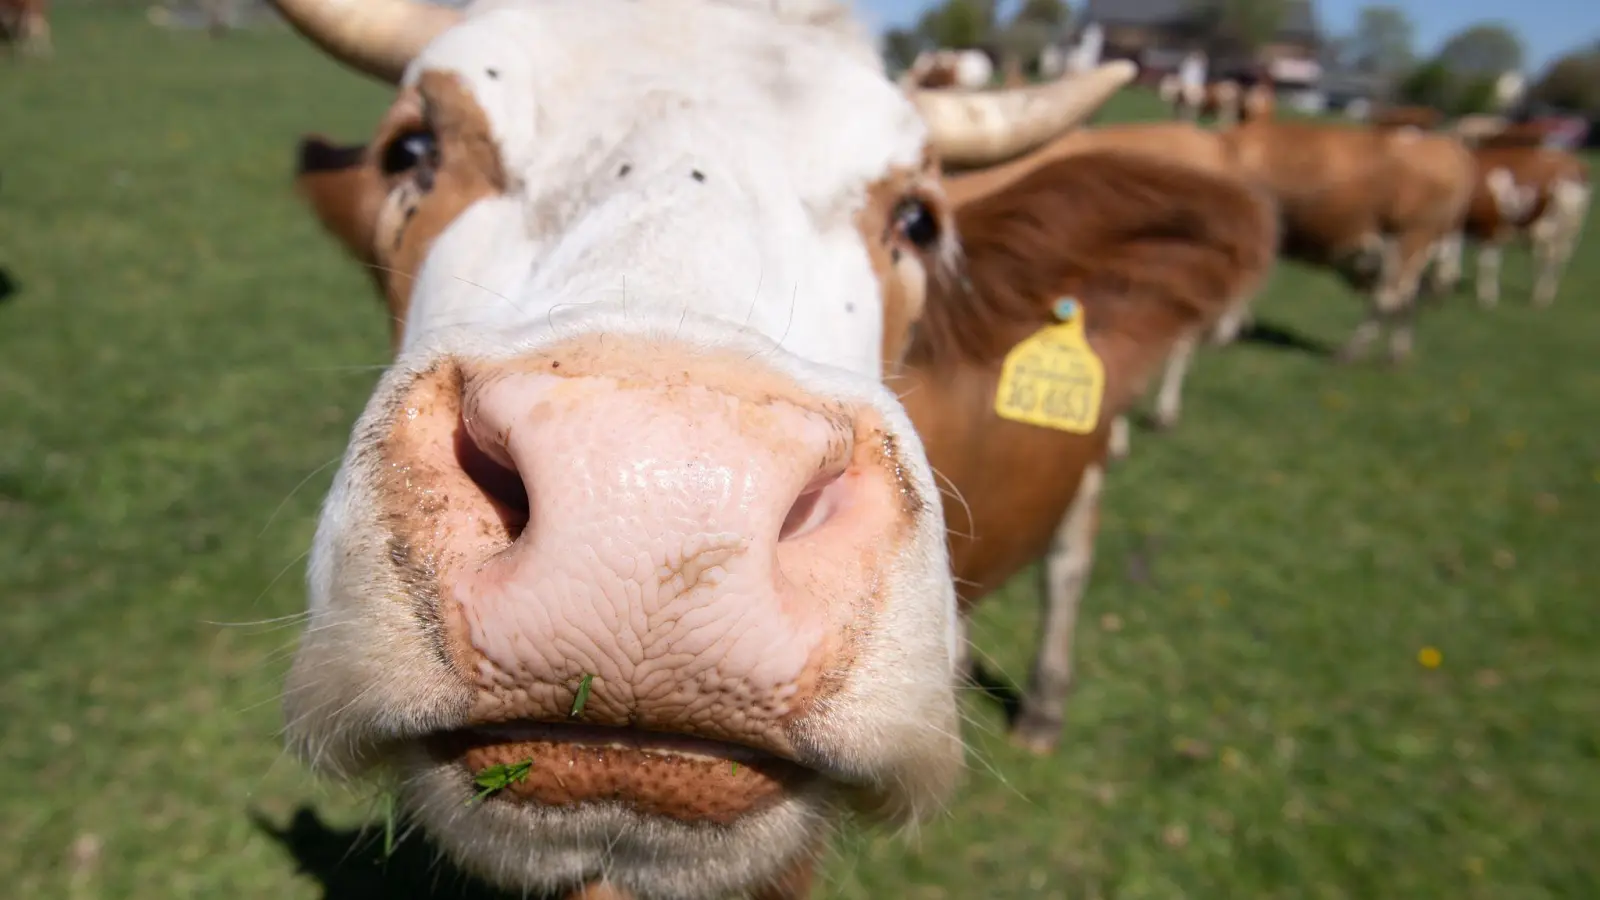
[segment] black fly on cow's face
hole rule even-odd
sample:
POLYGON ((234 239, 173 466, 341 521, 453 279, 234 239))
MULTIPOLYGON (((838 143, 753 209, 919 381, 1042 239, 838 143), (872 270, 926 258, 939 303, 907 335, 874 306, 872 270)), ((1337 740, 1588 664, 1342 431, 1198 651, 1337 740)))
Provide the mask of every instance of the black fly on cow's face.
POLYGON ((438 165, 439 151, 437 139, 433 132, 426 128, 412 128, 398 133, 384 148, 380 163, 383 175, 392 178, 410 175, 416 178, 420 187, 425 190, 431 189, 433 174, 438 165))
POLYGON ((934 248, 940 238, 941 226, 936 214, 925 201, 917 197, 908 197, 900 201, 895 209, 893 219, 895 229, 916 248, 926 251, 934 248))

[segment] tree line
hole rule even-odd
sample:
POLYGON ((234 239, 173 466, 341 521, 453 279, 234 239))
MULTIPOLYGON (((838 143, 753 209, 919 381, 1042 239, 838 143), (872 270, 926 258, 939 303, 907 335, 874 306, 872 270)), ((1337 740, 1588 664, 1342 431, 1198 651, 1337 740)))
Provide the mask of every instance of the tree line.
MULTIPOLYGON (((1352 34, 1329 41, 1324 54, 1336 67, 1378 77, 1389 86, 1393 101, 1430 106, 1455 115, 1485 111, 1492 101, 1495 80, 1504 72, 1523 70, 1526 53, 1523 42, 1508 23, 1486 22, 1469 26, 1447 39, 1432 57, 1421 57, 1414 49, 1415 25, 1404 11, 1396 6, 1376 5, 1362 8, 1352 34)), ((1600 41, 1579 47, 1554 61, 1532 80, 1526 98, 1535 105, 1552 107, 1590 116, 1600 116, 1600 41)))
MULTIPOLYGON (((1327 69, 1374 76, 1385 89, 1386 100, 1430 106, 1455 115, 1484 111, 1491 107, 1496 80, 1506 71, 1520 71, 1525 63, 1526 49, 1511 25, 1488 21, 1467 27, 1444 42, 1436 53, 1422 57, 1415 48, 1415 24, 1402 8, 1392 5, 1370 5, 1360 10, 1355 28, 1348 34, 1323 36, 1322 61, 1327 69)), ((923 49, 947 48, 982 48, 998 59, 1035 60, 1046 45, 1063 37, 1074 13, 1064 0, 944 0, 927 8, 915 24, 885 32, 883 46, 887 61, 894 69, 905 69, 923 49)), ((1193 14, 1188 17, 1192 38, 1203 46, 1249 52, 1270 41, 1282 26, 1289 0, 1189 0, 1193 14)), ((1599 41, 1562 56, 1531 81, 1527 96, 1531 102, 1593 116, 1600 115, 1600 45, 1599 41)))

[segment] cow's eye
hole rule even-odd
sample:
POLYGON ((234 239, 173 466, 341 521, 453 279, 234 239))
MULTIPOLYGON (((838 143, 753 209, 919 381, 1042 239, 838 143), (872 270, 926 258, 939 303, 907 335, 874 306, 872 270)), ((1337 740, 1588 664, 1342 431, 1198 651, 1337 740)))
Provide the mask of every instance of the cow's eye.
POLYGON ((941 227, 937 216, 927 203, 920 198, 910 197, 901 201, 896 208, 894 214, 894 227, 909 241, 919 249, 931 249, 940 238, 941 227))
POLYGON ((381 163, 383 173, 387 176, 399 176, 420 169, 433 169, 437 163, 438 149, 436 136, 428 129, 418 128, 402 132, 392 139, 384 150, 381 163))

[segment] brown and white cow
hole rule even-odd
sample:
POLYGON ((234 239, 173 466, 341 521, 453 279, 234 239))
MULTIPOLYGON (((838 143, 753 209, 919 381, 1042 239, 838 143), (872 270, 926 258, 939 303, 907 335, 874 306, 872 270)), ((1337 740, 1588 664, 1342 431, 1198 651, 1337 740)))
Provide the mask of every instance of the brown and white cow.
MULTIPOLYGON (((1158 157, 1217 173, 1229 173, 1268 193, 1281 213, 1283 252, 1292 258, 1333 268, 1369 295, 1369 314, 1344 345, 1341 356, 1349 360, 1363 356, 1385 327, 1390 329, 1390 357, 1399 361, 1410 353, 1413 341, 1411 320, 1422 274, 1444 245, 1459 241, 1459 224, 1471 194, 1475 168, 1469 151, 1456 138, 1409 129, 1371 129, 1305 121, 1262 118, 1216 132, 1177 122, 1108 126, 1075 131, 1020 159, 948 180, 947 189, 955 202, 992 191, 1046 162, 1107 148, 1158 157)), ((1182 384, 1202 334, 1195 332, 1177 341, 1156 399, 1155 422, 1169 428, 1181 415, 1182 384)), ((1217 321, 1212 334, 1217 343, 1228 343, 1238 334, 1249 314, 1250 294, 1244 294, 1217 321)), ((1115 455, 1127 452, 1127 424, 1117 423, 1115 455)))
POLYGON ((1390 359, 1397 362, 1409 356, 1413 346, 1413 318, 1421 279, 1440 244, 1455 239, 1471 193, 1476 170, 1469 150, 1455 137, 1407 129, 1375 130, 1306 121, 1273 120, 1249 122, 1225 136, 1236 170, 1274 196, 1282 213, 1286 251, 1291 257, 1332 267, 1370 294, 1369 313, 1340 351, 1341 359, 1360 359, 1387 328, 1390 359))
POLYGON ((395 317, 396 355, 359 420, 320 521, 309 565, 310 617, 285 689, 290 742, 317 770, 343 778, 389 771, 403 807, 462 866, 521 891, 595 889, 642 897, 700 898, 766 889, 768 896, 799 897, 838 810, 852 807, 882 821, 907 823, 938 808, 960 772, 962 750, 954 697, 959 628, 939 494, 921 442, 883 376, 893 347, 922 312, 927 284, 957 257, 938 157, 974 164, 1017 154, 1081 119, 1133 74, 1127 65, 1011 94, 903 93, 886 77, 872 41, 840 5, 814 0, 483 0, 461 11, 398 0, 275 0, 294 26, 341 60, 400 87, 365 150, 306 143, 302 188, 330 230, 373 271, 395 317), (474 774, 499 764, 529 764, 521 780, 474 804, 474 774))
MULTIPOLYGON (((1508 140, 1507 144, 1475 148, 1478 180, 1462 226, 1464 237, 1477 244, 1476 294, 1482 307, 1494 307, 1499 300, 1501 259, 1504 248, 1516 238, 1527 237, 1533 252, 1536 268, 1531 304, 1539 308, 1553 303, 1562 275, 1579 241, 1587 216, 1592 190, 1588 164, 1575 154, 1538 146, 1518 146, 1508 140)), ((1446 249, 1439 278, 1447 289, 1459 278, 1460 244, 1446 249)))
POLYGON ((1212 118, 1218 126, 1226 127, 1237 123, 1242 118, 1244 90, 1238 82, 1231 79, 1218 80, 1198 85, 1184 85, 1176 74, 1162 80, 1159 90, 1162 100, 1168 103, 1174 119, 1191 122, 1212 118))
POLYGON ((1057 745, 1072 672, 1072 643, 1077 611, 1092 565, 1107 448, 1113 426, 1180 341, 1211 326, 1258 286, 1273 265, 1277 241, 1276 215, 1268 199, 1236 178, 1119 150, 1093 151, 1042 165, 991 192, 965 197, 955 212, 963 249, 962 278, 932 282, 924 316, 914 330, 896 386, 936 470, 950 491, 944 512, 963 609, 968 609, 1024 567, 1044 556, 1041 635, 1013 734, 1018 743, 1040 753, 1057 745), (1003 360, 1019 342, 1054 322, 1054 306, 1069 297, 1105 373, 1104 394, 1092 432, 1080 433, 1016 421, 995 411, 1003 360))
POLYGON ((8 50, 20 49, 24 53, 41 56, 49 56, 52 52, 51 32, 48 17, 50 0, 0 0, 0 44, 5 44, 8 50))

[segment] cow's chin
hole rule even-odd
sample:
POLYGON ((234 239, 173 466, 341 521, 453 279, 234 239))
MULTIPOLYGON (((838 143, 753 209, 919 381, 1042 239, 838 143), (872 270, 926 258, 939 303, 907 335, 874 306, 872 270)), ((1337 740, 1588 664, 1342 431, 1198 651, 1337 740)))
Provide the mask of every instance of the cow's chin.
POLYGON ((452 731, 430 736, 424 743, 434 760, 460 764, 466 775, 499 766, 525 766, 516 781, 484 798, 485 802, 528 803, 548 807, 568 807, 599 803, 618 803, 645 816, 725 826, 776 803, 811 779, 814 773, 800 765, 757 750, 726 742, 604 726, 520 722, 452 731))
POLYGON ((510 723, 430 734, 416 742, 400 759, 404 804, 441 848, 460 866, 501 887, 525 891, 567 890, 604 875, 611 884, 650 898, 718 897, 774 881, 820 847, 834 791, 825 777, 799 764, 743 746, 702 739, 580 724, 510 723), (527 764, 525 776, 498 790, 483 794, 473 775, 491 767, 527 764))

